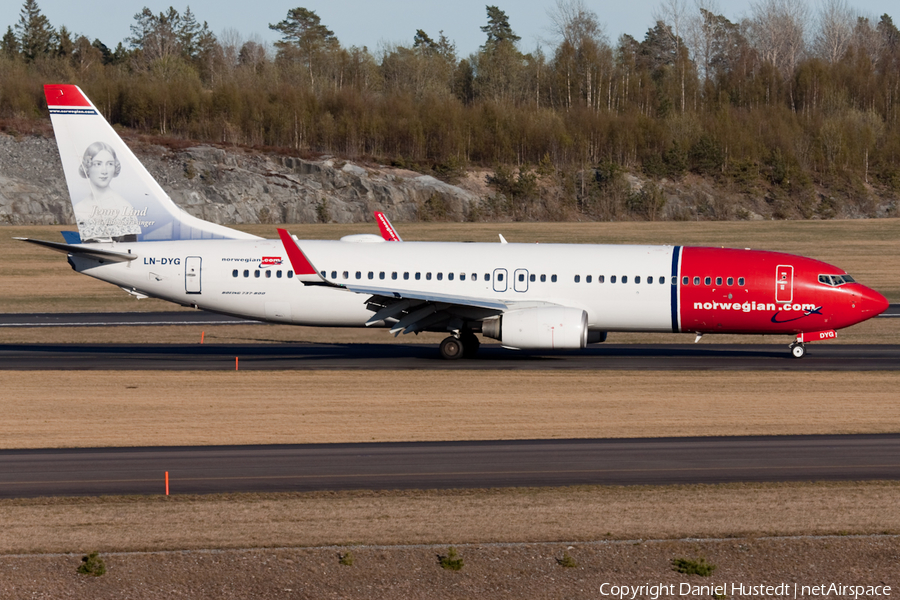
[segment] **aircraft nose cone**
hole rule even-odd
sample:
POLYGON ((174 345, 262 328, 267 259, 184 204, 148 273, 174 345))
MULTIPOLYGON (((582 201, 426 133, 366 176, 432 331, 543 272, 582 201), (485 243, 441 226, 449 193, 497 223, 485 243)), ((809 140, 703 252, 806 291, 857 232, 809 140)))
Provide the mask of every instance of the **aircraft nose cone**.
POLYGON ((889 308, 889 302, 883 295, 876 291, 864 286, 860 286, 860 305, 861 313, 867 318, 877 316, 889 308))

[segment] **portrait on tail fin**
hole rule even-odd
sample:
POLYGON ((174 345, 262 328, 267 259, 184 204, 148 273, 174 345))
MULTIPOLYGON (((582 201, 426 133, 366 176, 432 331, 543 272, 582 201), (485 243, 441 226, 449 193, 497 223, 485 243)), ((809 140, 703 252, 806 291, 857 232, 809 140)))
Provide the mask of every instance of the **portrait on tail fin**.
POLYGON ((122 168, 115 151, 111 146, 101 141, 96 141, 86 148, 77 172, 81 177, 88 180, 91 193, 73 205, 73 209, 78 227, 84 240, 95 240, 135 241, 142 232, 137 216, 140 213, 111 186, 114 179, 119 176, 122 168))

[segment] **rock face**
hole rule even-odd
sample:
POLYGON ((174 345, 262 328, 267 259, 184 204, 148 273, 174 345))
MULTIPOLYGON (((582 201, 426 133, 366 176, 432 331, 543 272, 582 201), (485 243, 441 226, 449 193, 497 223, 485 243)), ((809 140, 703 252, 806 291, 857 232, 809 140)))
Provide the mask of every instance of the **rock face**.
MULTIPOLYGON (((427 219, 434 213, 446 220, 461 220, 482 201, 477 195, 429 176, 387 168, 372 169, 331 159, 312 161, 291 157, 245 153, 239 149, 230 150, 201 146, 174 151, 158 146, 128 144, 148 170, 179 206, 192 215, 223 225, 266 223, 338 222, 343 223, 372 221, 374 210, 384 211, 393 221, 413 221, 427 219)), ((74 224, 74 217, 55 140, 31 136, 18 138, 0 133, 0 224, 74 224)))

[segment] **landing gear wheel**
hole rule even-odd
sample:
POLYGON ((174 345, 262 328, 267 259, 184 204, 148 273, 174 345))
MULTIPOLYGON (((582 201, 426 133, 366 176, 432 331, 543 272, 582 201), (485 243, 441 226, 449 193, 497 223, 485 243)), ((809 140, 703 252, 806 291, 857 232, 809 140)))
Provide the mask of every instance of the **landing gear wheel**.
POLYGON ((461 334, 460 339, 463 345, 463 358, 473 358, 477 352, 480 346, 480 342, 477 337, 473 333, 470 332, 461 334))
POLYGON ((794 358, 800 358, 804 357, 806 352, 804 344, 800 343, 795 343, 790 346, 791 353, 794 358))
POLYGON ((441 355, 444 359, 453 360, 457 359, 463 356, 464 347, 462 342, 458 337, 450 336, 442 341, 440 345, 440 351, 441 355))

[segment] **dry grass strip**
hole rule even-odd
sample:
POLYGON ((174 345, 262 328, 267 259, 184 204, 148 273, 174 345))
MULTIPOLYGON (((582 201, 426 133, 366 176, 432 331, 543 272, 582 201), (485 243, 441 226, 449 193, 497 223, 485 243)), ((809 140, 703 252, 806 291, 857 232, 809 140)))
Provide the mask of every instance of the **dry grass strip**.
POLYGON ((17 500, 0 500, 0 553, 78 552, 86 548, 103 552, 180 549, 316 546, 320 545, 574 541, 617 539, 900 533, 900 482, 743 484, 640 487, 529 488, 492 490, 323 493, 133 498, 129 497, 17 500))
POLYGON ((805 434, 878 433, 900 431, 900 405, 897 401, 900 372, 834 373, 737 372, 495 371, 153 372, 4 372, 0 401, 0 448, 360 442, 387 441, 805 434))

